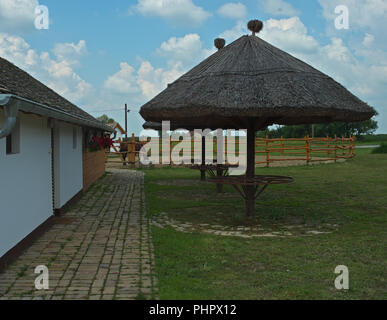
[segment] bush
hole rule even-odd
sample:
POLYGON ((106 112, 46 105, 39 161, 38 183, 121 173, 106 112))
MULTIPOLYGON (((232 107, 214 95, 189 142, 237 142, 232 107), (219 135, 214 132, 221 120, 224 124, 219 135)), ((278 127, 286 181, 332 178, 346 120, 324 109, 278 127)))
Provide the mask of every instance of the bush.
POLYGON ((358 138, 359 141, 366 142, 374 142, 378 141, 383 142, 387 142, 387 134, 372 134, 370 135, 363 135, 359 137, 358 138))
POLYGON ((387 153, 387 143, 382 143, 379 147, 374 149, 372 152, 374 154, 380 154, 387 153))

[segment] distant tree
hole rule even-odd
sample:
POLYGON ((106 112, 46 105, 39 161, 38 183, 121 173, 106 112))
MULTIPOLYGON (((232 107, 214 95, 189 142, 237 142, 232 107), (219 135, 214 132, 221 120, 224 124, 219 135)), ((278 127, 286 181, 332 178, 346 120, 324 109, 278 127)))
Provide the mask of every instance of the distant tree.
POLYGON ((109 118, 109 116, 105 114, 103 114, 103 115, 97 118, 97 120, 99 120, 105 124, 110 124, 115 123, 115 120, 111 118, 109 118))
MULTIPOLYGON (((339 137, 344 136, 348 137, 352 135, 358 137, 368 134, 373 134, 378 127, 377 120, 371 119, 366 121, 347 123, 340 122, 336 122, 325 124, 318 124, 314 125, 314 136, 317 137, 333 136, 336 135, 339 137)), ((286 126, 277 126, 272 129, 267 129, 259 132, 256 136, 263 137, 268 136, 271 138, 277 138, 281 137, 288 138, 301 138, 307 135, 312 136, 312 125, 290 125, 286 126)))

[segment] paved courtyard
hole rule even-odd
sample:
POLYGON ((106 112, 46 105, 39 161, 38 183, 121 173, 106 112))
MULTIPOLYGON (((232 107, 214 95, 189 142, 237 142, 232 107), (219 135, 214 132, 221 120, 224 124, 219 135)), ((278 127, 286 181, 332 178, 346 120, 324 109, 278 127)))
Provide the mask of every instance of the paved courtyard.
POLYGON ((149 222, 145 217, 144 178, 142 173, 128 170, 109 169, 109 173, 90 188, 80 201, 63 216, 55 218, 55 224, 17 259, 17 261, 0 274, 0 300, 13 299, 79 299, 106 300, 117 299, 121 300, 132 299, 158 299, 157 283, 153 273, 153 250, 149 222), (38 265, 47 265, 49 272, 49 290, 35 290, 35 280, 39 275, 33 272, 38 265))

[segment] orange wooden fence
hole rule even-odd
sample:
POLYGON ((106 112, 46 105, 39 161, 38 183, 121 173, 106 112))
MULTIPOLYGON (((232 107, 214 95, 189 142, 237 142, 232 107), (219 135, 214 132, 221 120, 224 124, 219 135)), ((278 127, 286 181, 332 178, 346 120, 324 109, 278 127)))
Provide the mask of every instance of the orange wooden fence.
POLYGON ((276 139, 262 138, 256 138, 256 154, 266 157, 263 159, 258 159, 255 164, 265 164, 269 167, 271 163, 279 161, 305 161, 307 164, 315 162, 333 161, 337 161, 341 159, 349 159, 355 157, 354 148, 355 137, 348 138, 335 136, 334 138, 329 137, 321 138, 313 138, 306 136, 303 138, 294 138, 286 139, 281 137, 276 139))
MULTIPOLYGON (((342 159, 349 159, 354 157, 354 146, 355 138, 351 137, 347 138, 343 137, 330 137, 318 138, 306 136, 303 138, 277 138, 269 139, 268 137, 264 138, 256 138, 255 146, 256 152, 256 164, 264 164, 269 167, 271 163, 285 161, 304 161, 307 165, 314 162, 335 161, 342 159)), ((112 150, 106 151, 106 160, 111 161, 115 158, 124 163, 135 163, 138 159, 139 150, 142 144, 136 141, 134 134, 126 143, 120 139, 113 142, 112 150), (120 151, 120 146, 127 146, 127 151, 120 151)), ((201 146, 195 145, 192 141, 191 145, 192 149, 191 156, 201 157, 201 146)), ((169 157, 171 160, 173 147, 182 142, 181 140, 174 140, 170 137, 168 138, 170 146, 169 157)), ((240 151, 242 144, 247 142, 238 141, 240 147, 236 146, 236 157, 244 153, 240 151)), ((217 151, 216 138, 215 136, 213 150, 215 160, 217 151)), ((228 154, 227 145, 227 137, 225 137, 225 148, 226 160, 228 154)), ((160 155, 164 153, 169 151, 160 151, 160 155)))

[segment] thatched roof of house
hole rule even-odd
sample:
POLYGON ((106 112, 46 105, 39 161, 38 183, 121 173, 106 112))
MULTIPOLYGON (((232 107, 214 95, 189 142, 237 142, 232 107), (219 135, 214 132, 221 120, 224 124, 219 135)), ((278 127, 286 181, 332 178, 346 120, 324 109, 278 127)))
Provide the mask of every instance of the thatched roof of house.
POLYGON ((113 131, 110 126, 106 125, 64 98, 29 74, 5 59, 0 57, 0 93, 7 94, 11 94, 31 101, 54 109, 60 112, 64 112, 69 115, 69 120, 73 115, 77 120, 77 124, 84 122, 85 126, 109 131, 113 131))
POLYGON ((333 79, 309 65, 253 35, 249 36, 245 35, 212 55, 170 85, 158 95, 142 107, 140 113, 145 120, 153 122, 168 120, 191 127, 228 128, 247 128, 247 121, 252 121, 257 129, 273 124, 301 124, 340 121, 349 122, 370 119, 375 113, 374 109, 362 101, 333 79))

